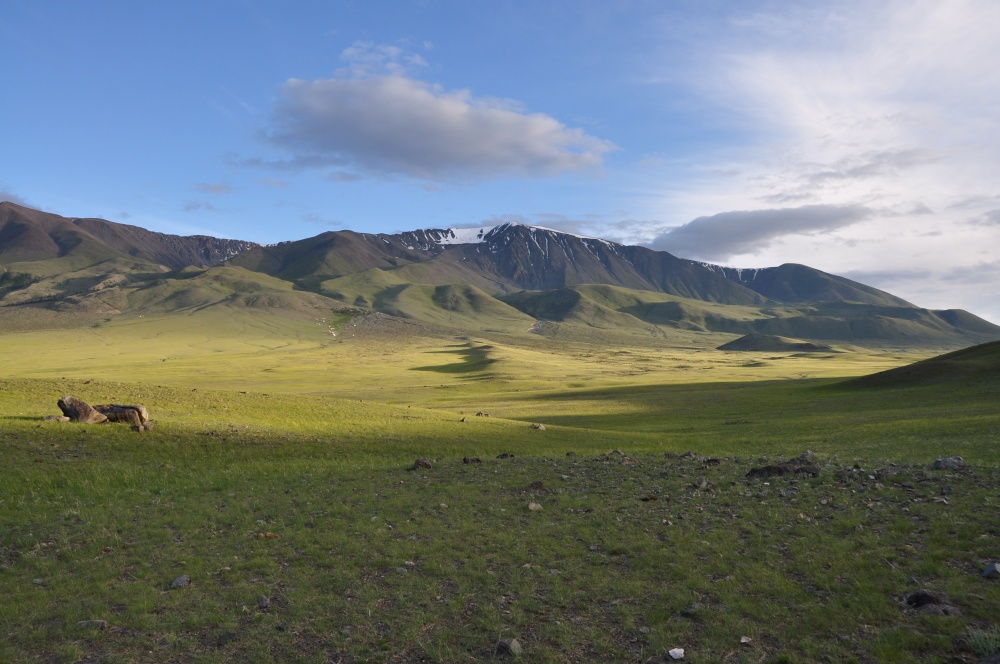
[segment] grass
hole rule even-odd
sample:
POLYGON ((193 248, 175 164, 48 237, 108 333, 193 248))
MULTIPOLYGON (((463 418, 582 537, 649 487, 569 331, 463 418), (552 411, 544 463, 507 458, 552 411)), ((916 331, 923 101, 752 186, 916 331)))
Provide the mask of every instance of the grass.
POLYGON ((845 385, 838 377, 871 373, 921 358, 911 351, 792 355, 718 352, 705 345, 612 347, 485 333, 472 337, 407 334, 406 323, 363 317, 297 321, 206 310, 195 315, 113 321, 98 328, 0 336, 0 450, 5 476, 0 491, 0 587, 0 661, 51 662, 416 661, 462 662, 492 659, 499 638, 518 638, 529 662, 644 661, 683 646, 688 661, 971 661, 992 646, 1000 585, 979 575, 1000 546, 995 370, 955 384, 924 381, 887 389, 845 385), (145 403, 157 424, 142 435, 117 425, 91 426, 42 422, 65 393, 97 402, 145 403), (748 479, 747 470, 806 450, 816 451, 820 475, 748 479), (903 596, 921 587, 936 592, 961 614, 924 615, 902 606, 903 596), (964 472, 931 471, 933 458, 958 453, 971 463, 964 472), (418 455, 433 459, 432 469, 408 470, 418 455), (169 589, 184 574, 191 585, 169 589))

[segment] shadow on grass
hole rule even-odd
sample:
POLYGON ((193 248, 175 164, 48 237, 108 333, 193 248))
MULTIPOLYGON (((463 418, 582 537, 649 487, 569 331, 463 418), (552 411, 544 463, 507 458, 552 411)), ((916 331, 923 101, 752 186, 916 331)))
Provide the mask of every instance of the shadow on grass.
POLYGON ((433 351, 437 353, 443 353, 462 356, 460 361, 441 365, 430 365, 412 368, 413 371, 427 371, 446 374, 460 374, 477 372, 484 370, 497 361, 488 357, 488 347, 462 346, 454 350, 433 351))

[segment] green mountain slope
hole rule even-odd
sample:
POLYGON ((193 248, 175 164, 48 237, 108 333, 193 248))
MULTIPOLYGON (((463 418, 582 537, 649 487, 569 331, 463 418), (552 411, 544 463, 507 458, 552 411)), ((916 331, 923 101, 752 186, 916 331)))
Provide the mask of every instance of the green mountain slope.
POLYGON ((841 384, 846 387, 860 389, 877 388, 881 389, 923 386, 966 388, 981 386, 991 386, 1000 391, 1000 341, 995 341, 959 350, 894 369, 851 380, 841 384))

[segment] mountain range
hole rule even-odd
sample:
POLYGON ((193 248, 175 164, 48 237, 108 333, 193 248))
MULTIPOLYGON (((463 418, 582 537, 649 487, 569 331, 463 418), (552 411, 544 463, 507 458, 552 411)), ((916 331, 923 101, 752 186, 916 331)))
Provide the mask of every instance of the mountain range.
POLYGON ((1000 339, 1000 327, 962 310, 928 310, 865 284, 797 264, 744 271, 685 259, 660 251, 513 223, 472 229, 424 229, 392 235, 337 231, 270 246, 206 236, 180 237, 99 219, 67 218, 3 201, 0 205, 0 330, 56 325, 71 326, 116 316, 191 313, 217 306, 298 316, 377 312, 448 330, 501 332, 596 340, 626 338, 658 343, 676 336, 714 335, 725 341, 744 335, 774 335, 800 343, 958 347, 1000 339))

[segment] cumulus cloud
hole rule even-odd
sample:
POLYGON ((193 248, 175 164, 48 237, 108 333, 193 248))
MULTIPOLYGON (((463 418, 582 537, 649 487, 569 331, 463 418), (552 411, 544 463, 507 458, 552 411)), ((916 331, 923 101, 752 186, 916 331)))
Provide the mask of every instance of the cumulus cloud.
POLYGON ((309 80, 291 79, 280 86, 266 136, 271 143, 288 154, 290 158, 269 165, 294 169, 331 168, 337 171, 383 177, 400 175, 432 181, 544 176, 601 166, 603 155, 616 147, 612 143, 567 126, 547 114, 527 112, 512 100, 477 97, 467 90, 449 90, 414 78, 409 72, 423 64, 422 58, 407 55, 401 48, 357 44, 343 54, 350 64, 330 78, 309 80))
POLYGON ((697 218, 681 226, 670 229, 654 238, 650 245, 654 249, 664 250, 680 257, 724 261, 732 256, 757 253, 779 238, 790 235, 811 235, 830 232, 862 221, 872 216, 872 210, 863 206, 810 205, 793 208, 725 212, 697 218))

